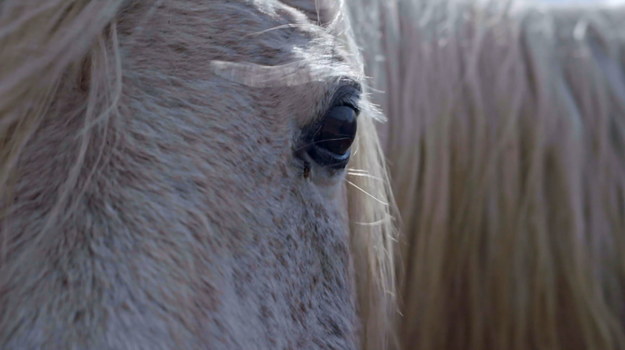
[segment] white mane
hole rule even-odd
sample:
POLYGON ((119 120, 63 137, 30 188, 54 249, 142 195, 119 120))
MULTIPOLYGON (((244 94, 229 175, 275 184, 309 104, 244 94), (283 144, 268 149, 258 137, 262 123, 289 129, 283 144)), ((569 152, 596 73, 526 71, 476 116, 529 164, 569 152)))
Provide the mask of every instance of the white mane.
POLYGON ((625 306, 622 296, 625 289, 624 233, 625 163, 625 70, 622 57, 625 47, 625 7, 613 2, 580 2, 417 0, 374 1, 363 0, 349 2, 355 23, 367 23, 356 29, 374 89, 384 92, 373 95, 389 119, 388 127, 380 129, 402 220, 398 282, 402 316, 398 318, 400 338, 405 349, 520 350, 625 349, 625 306))

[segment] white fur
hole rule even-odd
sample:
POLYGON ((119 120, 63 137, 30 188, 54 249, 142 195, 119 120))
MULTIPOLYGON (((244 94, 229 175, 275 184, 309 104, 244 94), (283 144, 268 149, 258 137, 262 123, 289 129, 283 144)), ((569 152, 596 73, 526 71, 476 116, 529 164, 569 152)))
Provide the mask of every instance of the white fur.
MULTIPOLYGON (((0 348, 6 349, 358 349, 361 335, 366 343, 380 339, 376 349, 384 346, 383 330, 362 332, 358 316, 355 282, 367 299, 359 311, 372 319, 390 308, 379 296, 393 289, 381 278, 390 264, 385 250, 384 225, 373 229, 356 228, 348 219, 348 207, 361 206, 369 211, 352 221, 376 220, 388 213, 388 205, 369 204, 363 195, 345 187, 343 172, 328 172, 314 164, 310 178, 303 175, 301 162, 295 157, 302 128, 319 118, 342 77, 361 81, 359 58, 350 49, 340 6, 315 6, 315 1, 216 1, 208 0, 100 2, 96 1, 52 2, 40 14, 36 2, 19 0, 0 3, 0 37, 13 51, 0 56, 0 65, 13 68, 0 77, 0 135, 8 135, 2 165, 2 250, 0 270, 0 348), (240 75, 236 67, 283 67, 295 62, 304 68, 325 65, 324 75, 311 68, 315 80, 281 84, 274 73, 271 85, 261 76, 240 75), (56 51, 70 31, 75 36, 76 46, 67 45, 66 56, 56 51), (23 43, 36 43, 41 60, 35 60, 23 43), (65 27, 53 20, 60 17, 65 27)), ((352 165, 384 177, 373 128, 365 108, 352 165)), ((388 204, 386 189, 380 183, 371 188, 354 181, 388 204)))

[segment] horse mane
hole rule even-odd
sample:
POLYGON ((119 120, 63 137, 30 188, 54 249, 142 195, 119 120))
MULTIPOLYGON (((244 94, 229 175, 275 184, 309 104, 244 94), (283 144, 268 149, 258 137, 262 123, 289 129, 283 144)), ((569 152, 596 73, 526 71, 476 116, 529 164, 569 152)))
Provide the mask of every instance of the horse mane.
POLYGON ((371 135, 377 135, 374 120, 365 118, 359 120, 359 128, 363 133, 357 139, 354 146, 356 150, 353 155, 347 175, 349 211, 352 256, 354 260, 359 309, 359 315, 363 323, 362 328, 363 349, 372 350, 393 348, 396 344, 395 333, 395 316, 398 312, 396 302, 394 261, 397 238, 395 222, 396 212, 379 140, 371 135))
MULTIPOLYGON (((394 261, 397 238, 396 218, 398 214, 390 185, 386 163, 376 127, 386 120, 377 107, 371 103, 372 95, 370 81, 366 80, 364 86, 362 108, 358 123, 358 134, 353 146, 353 150, 347 173, 347 194, 351 241, 351 252, 354 262, 359 315, 362 322, 361 336, 363 349, 372 350, 395 348, 397 342, 395 326, 395 318, 398 312, 396 298, 394 261)), ((357 42, 358 34, 352 29, 360 27, 354 23, 345 2, 341 1, 341 19, 342 27, 338 28, 339 36, 350 53, 350 65, 356 67, 360 75, 364 75, 366 56, 361 55, 357 42)), ((324 4, 334 1, 315 1, 324 4)))
MULTIPOLYGON (((11 214, 15 179, 20 176, 20 160, 25 146, 43 128, 45 119, 51 116, 78 120, 83 125, 78 135, 66 135, 80 139, 80 147, 76 152, 76 158, 61 184, 55 189, 56 205, 47 213, 46 226, 24 238, 42 239, 47 229, 67 219, 86 185, 78 176, 96 168, 87 159, 87 151, 98 153, 97 134, 110 129, 118 110, 118 102, 122 94, 122 61, 117 40, 118 20, 127 7, 132 7, 136 3, 119 0, 48 0, 44 2, 33 0, 5 0, 0 5, 0 135, 0 218, 11 214), (84 93, 85 98, 71 106, 55 106, 55 98, 66 91, 78 91, 84 93)), ((385 166, 376 134, 373 114, 364 112, 359 124, 359 133, 348 176, 347 194, 349 206, 352 245, 361 315, 363 319, 363 342, 368 349, 384 349, 388 343, 389 321, 395 311, 392 248, 394 231, 390 213, 392 208, 385 166)), ((24 243, 7 240, 6 227, 0 230, 0 286, 4 286, 7 279, 18 265, 5 263, 12 259, 13 246, 24 243)), ((346 28, 343 35, 350 44, 353 36, 346 28)), ((4 324, 9 314, 0 317, 0 324, 4 324)), ((356 54, 354 58, 362 66, 356 54)))
POLYGON ((405 349, 625 349, 625 258, 625 106, 625 6, 608 4, 552 5, 518 1, 400 0, 381 4, 364 0, 353 2, 352 13, 370 14, 367 28, 361 29, 361 47, 378 48, 366 53, 375 87, 384 91, 374 101, 381 104, 390 121, 383 137, 390 168, 392 183, 402 217, 398 294, 402 311, 400 337, 405 349))

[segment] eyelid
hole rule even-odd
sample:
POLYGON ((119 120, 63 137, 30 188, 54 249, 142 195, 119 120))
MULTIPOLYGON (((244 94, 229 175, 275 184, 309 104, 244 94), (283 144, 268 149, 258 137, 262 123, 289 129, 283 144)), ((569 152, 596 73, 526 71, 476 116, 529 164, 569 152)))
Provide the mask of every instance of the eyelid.
POLYGON ((358 103, 349 98, 339 100, 332 106, 337 107, 344 106, 352 108, 355 112, 357 116, 360 114, 360 108, 358 105, 358 103))
POLYGON ((355 111, 357 115, 360 113, 360 109, 359 104, 361 92, 360 85, 359 83, 349 80, 343 80, 342 82, 348 83, 342 85, 336 90, 331 106, 335 107, 340 106, 346 106, 351 108, 355 111))
POLYGON ((355 90, 359 93, 362 93, 362 85, 358 81, 353 78, 349 77, 343 77, 338 81, 340 81, 340 85, 343 87, 350 87, 355 90))

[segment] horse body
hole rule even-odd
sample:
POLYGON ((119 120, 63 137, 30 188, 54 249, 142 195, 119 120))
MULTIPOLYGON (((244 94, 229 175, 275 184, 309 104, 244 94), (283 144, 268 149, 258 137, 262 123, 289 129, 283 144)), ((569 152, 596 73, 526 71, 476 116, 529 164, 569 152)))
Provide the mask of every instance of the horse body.
MULTIPOLYGON (((344 173, 298 159, 302 130, 318 121, 341 86, 360 82, 358 61, 348 54, 342 31, 346 28, 338 6, 315 7, 315 1, 183 1, 169 2, 50 2, 47 7, 32 1, 4 1, 0 6, 4 45, 15 50, 0 57, 6 64, 0 80, 4 143, 3 174, 2 258, 0 268, 0 345, 5 349, 357 349, 361 327, 357 316, 353 249, 361 249, 355 266, 372 259, 360 241, 373 239, 350 228, 348 204, 361 195, 343 187, 344 173), (31 60, 33 73, 44 63, 39 85, 25 77, 22 90, 8 89, 31 60), (47 57, 63 40, 53 41, 67 32, 81 39, 63 55, 47 57), (44 35, 51 33, 33 52, 17 42, 26 35, 44 35), (288 85, 282 77, 294 61, 298 72, 307 72, 302 80, 288 85), (311 74, 322 60, 326 75, 311 74), (82 25, 80 35, 71 31, 82 25)), ((383 169, 369 154, 375 134, 363 112, 360 123, 360 155, 353 155, 352 164, 359 167, 366 159, 370 170, 383 169)), ((372 285, 377 277, 365 266, 361 272, 372 285)))

